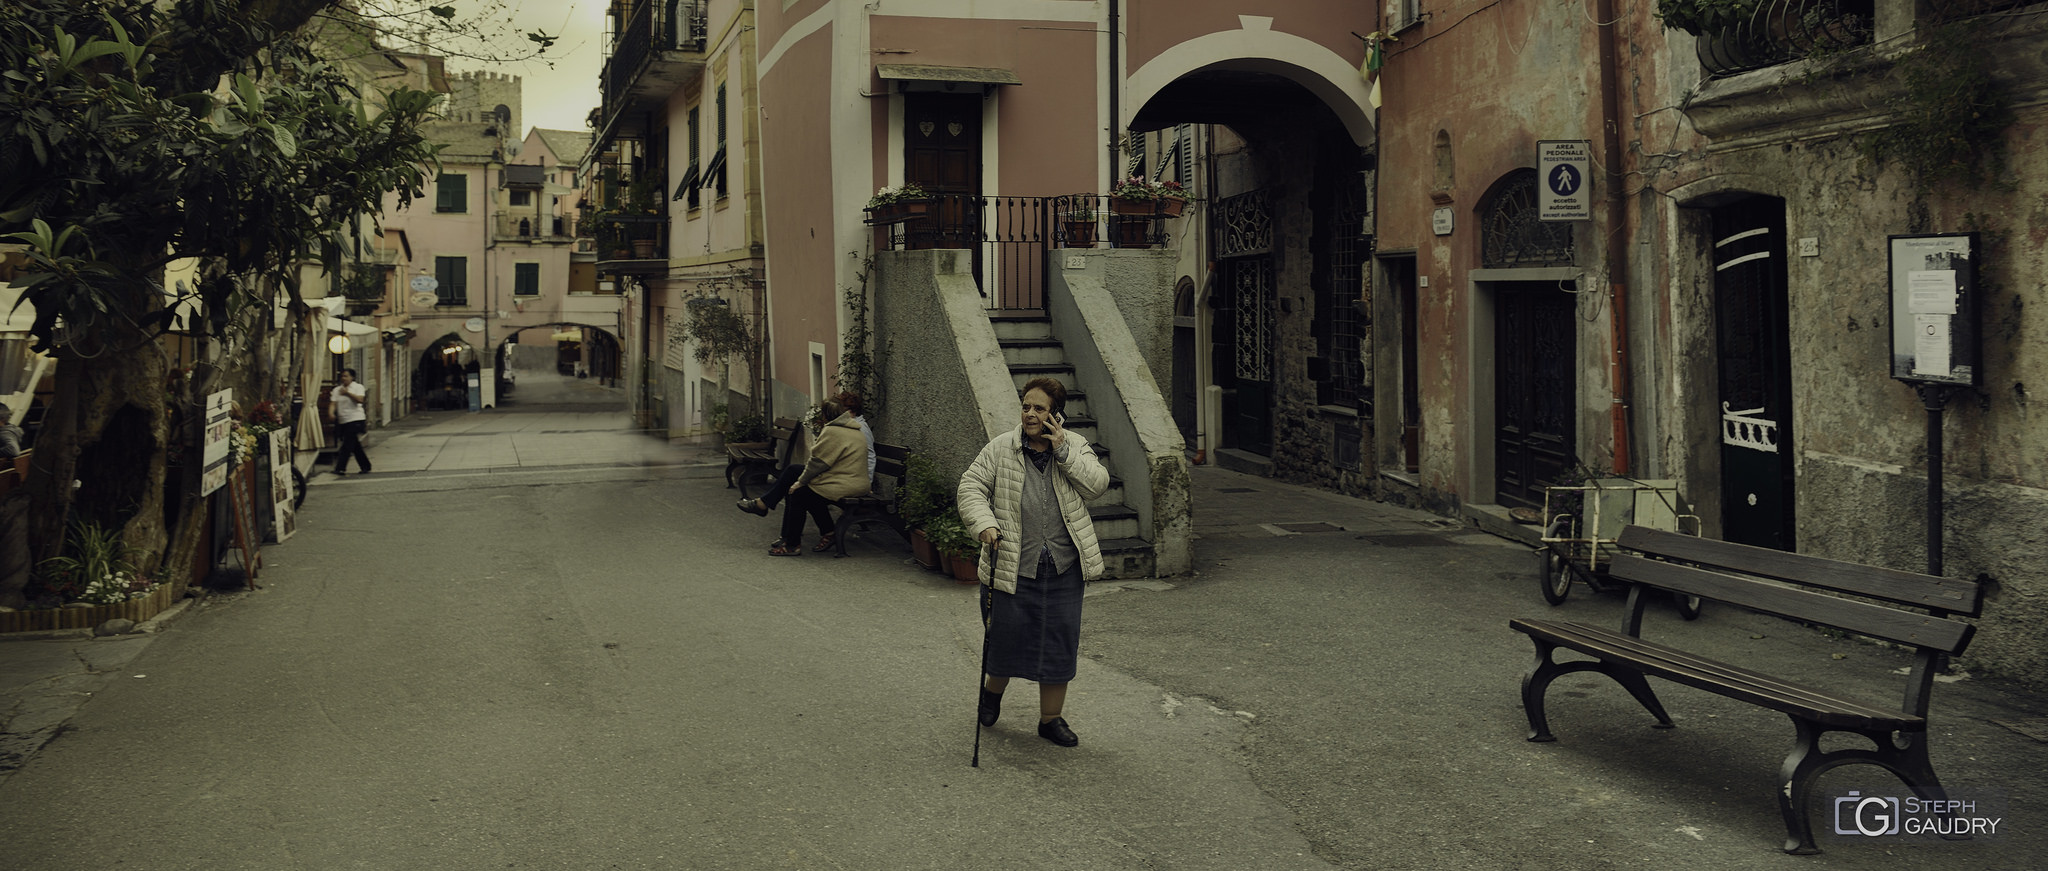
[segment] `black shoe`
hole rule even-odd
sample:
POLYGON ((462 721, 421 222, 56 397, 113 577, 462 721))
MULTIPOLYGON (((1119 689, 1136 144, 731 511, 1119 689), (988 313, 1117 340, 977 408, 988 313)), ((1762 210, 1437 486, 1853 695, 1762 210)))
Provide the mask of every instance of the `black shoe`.
POLYGON ((346 471, 342 469, 333 469, 333 474, 337 476, 346 476, 346 471))
POLYGON ((368 466, 364 466, 359 470, 359 474, 370 474, 373 470, 368 466))
POLYGON ((737 503, 738 509, 744 512, 765 517, 770 512, 766 508, 759 505, 757 500, 750 499, 748 500, 743 500, 737 503))
POLYGON ((1063 747, 1076 747, 1079 742, 1078 738, 1061 717, 1056 717, 1050 721, 1044 722, 1039 725, 1038 734, 1043 738, 1063 747))
POLYGON ((978 717, 980 724, 984 727, 992 727, 999 718, 1002 694, 990 692, 984 688, 980 692, 978 711, 978 717))

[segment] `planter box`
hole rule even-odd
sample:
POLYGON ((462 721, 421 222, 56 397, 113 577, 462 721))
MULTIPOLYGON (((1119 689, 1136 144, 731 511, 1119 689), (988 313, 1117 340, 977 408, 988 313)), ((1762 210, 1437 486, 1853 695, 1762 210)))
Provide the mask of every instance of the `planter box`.
POLYGON ((1137 200, 1112 197, 1109 201, 1111 211, 1118 215, 1141 216, 1150 216, 1155 214, 1155 200, 1137 200))
POLYGON ((175 601, 176 584, 162 583, 149 596, 116 604, 83 607, 0 612, 0 632, 17 632, 66 629, 90 629, 110 619, 123 618, 140 623, 160 613, 175 601))

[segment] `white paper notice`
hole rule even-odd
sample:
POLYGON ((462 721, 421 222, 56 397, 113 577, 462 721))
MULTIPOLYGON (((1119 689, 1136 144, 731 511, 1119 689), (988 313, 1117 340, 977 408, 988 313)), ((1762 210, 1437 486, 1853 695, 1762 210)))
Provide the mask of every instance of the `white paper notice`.
POLYGON ((1909 305, 1911 314, 1929 314, 1952 315, 1956 313, 1957 293, 1955 272, 1946 270, 1923 270, 1908 272, 1909 305))
POLYGON ((1951 376, 1950 357, 1950 316, 1941 314, 1915 314, 1914 318, 1915 354, 1913 370, 1914 374, 1947 377, 1951 376))

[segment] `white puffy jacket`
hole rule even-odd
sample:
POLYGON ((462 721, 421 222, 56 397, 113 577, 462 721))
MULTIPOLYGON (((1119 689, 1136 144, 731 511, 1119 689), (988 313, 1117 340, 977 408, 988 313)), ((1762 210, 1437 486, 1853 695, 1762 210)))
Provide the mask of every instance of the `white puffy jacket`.
MULTIPOLYGON (((1002 535, 993 566, 984 558, 979 570, 981 582, 1007 593, 1015 593, 1022 534, 1020 503, 1029 463, 1022 453, 1022 427, 995 438, 984 447, 963 476, 956 495, 957 508, 971 536, 993 525, 1002 535)), ((1101 495, 1107 488, 1110 477, 1084 438, 1070 431, 1065 434, 1067 453, 1065 461, 1055 461, 1052 483, 1066 528, 1080 555, 1084 581, 1102 577, 1104 565, 1086 502, 1101 495)))

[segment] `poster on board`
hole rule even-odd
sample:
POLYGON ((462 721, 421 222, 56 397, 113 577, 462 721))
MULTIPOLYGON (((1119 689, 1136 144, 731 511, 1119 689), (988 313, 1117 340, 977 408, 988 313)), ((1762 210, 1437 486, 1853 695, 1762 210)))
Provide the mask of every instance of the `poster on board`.
POLYGON ((202 452, 203 466, 201 478, 201 496, 209 495, 220 489, 227 481, 231 454, 230 443, 232 424, 230 413, 233 391, 229 389, 210 394, 207 398, 204 435, 205 439, 202 452))
POLYGON ((286 540, 295 532, 295 483, 293 475, 293 452, 289 429, 281 429, 269 432, 269 447, 271 459, 271 500, 273 508, 273 540, 279 542, 286 540))
POLYGON ((1896 235, 1889 237, 1892 333, 1891 376, 1898 381, 1976 386, 1980 377, 1977 307, 1978 236, 1974 233, 1896 235))

